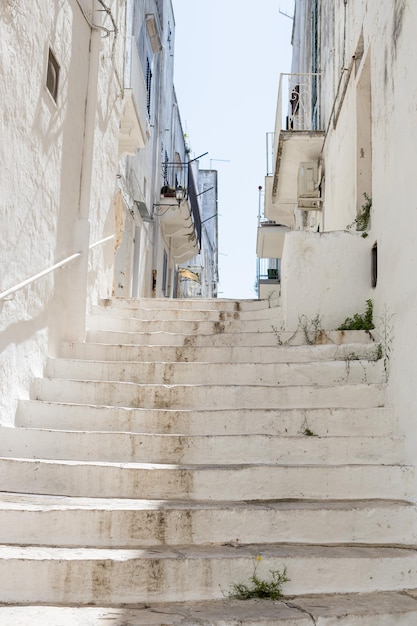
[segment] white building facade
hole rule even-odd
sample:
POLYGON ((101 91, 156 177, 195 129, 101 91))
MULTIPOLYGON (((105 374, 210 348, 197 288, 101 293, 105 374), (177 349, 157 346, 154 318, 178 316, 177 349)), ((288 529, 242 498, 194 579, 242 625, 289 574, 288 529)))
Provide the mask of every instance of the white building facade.
POLYGON ((417 219, 413 170, 417 140, 416 111, 417 101, 416 72, 417 50, 414 39, 417 25, 417 15, 411 3, 402 0, 375 2, 360 0, 301 0, 295 2, 292 74, 281 76, 275 131, 273 171, 266 181, 265 214, 267 219, 291 228, 283 242, 276 240, 275 256, 282 256, 281 290, 287 328, 296 328, 301 314, 312 320, 319 314, 324 328, 337 328, 347 317, 364 311, 366 300, 373 300, 374 319, 389 373, 388 398, 397 411, 403 429, 408 435, 408 461, 414 464, 417 433, 415 418, 416 401, 413 389, 417 373, 417 358, 415 352, 417 301, 414 223, 417 219))
POLYGON ((201 248, 199 254, 182 265, 179 271, 179 297, 192 297, 213 298, 217 297, 218 275, 218 203, 217 170, 203 170, 198 168, 198 160, 193 166, 194 175, 197 182, 197 193, 201 210, 201 248))
POLYGON ((173 84, 175 23, 171 0, 72 0, 32 3, 5 0, 0 6, 1 52, 0 73, 1 117, 2 121, 0 211, 2 222, 2 241, 0 247, 0 389, 0 423, 13 423, 16 399, 28 396, 32 377, 42 374, 47 353, 54 354, 61 342, 84 339, 86 316, 92 305, 110 296, 157 297, 176 297, 178 292, 178 267, 201 252, 202 232, 198 187, 184 135, 173 84))

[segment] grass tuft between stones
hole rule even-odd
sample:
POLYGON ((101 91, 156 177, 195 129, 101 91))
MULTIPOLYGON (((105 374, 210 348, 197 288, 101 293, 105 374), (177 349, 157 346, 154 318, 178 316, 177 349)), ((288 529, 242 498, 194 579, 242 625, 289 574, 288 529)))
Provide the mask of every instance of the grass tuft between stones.
POLYGON ((246 600, 256 598, 277 600, 283 597, 282 587, 285 583, 290 581, 287 575, 287 569, 285 566, 282 571, 278 570, 269 570, 271 576, 271 580, 262 580, 257 574, 257 566, 262 557, 257 557, 253 573, 249 580, 249 584, 243 583, 233 583, 231 590, 226 596, 232 599, 246 600))

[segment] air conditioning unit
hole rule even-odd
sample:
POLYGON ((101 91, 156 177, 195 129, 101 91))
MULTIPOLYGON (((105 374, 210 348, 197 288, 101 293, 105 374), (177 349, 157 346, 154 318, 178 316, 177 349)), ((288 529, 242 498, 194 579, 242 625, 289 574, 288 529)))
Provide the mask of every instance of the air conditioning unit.
POLYGON ((322 200, 320 195, 318 166, 316 162, 304 162, 299 165, 297 184, 297 194, 298 208, 306 210, 321 210, 322 206, 322 200))

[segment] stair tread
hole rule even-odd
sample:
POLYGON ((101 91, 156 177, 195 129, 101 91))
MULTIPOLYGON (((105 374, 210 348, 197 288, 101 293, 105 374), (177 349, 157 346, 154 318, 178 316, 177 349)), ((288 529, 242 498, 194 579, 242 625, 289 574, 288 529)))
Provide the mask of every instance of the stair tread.
MULTIPOLYGON (((372 337, 364 332, 327 332, 324 345, 310 345, 303 334, 275 330, 269 302, 180 302, 176 323, 153 321, 148 313, 159 306, 166 321, 172 302, 143 300, 144 320, 140 318, 141 300, 120 301, 119 313, 112 318, 110 301, 103 316, 95 312, 86 343, 64 345, 64 357, 49 358, 45 378, 34 379, 30 400, 22 401, 17 412, 18 428, 2 429, 0 514, 4 527, 0 534, 0 570, 5 580, 3 602, 49 602, 50 619, 43 608, 38 623, 53 623, 54 604, 63 604, 55 623, 99 623, 157 625, 206 623, 221 626, 276 624, 310 626, 314 617, 409 613, 417 618, 417 598, 392 591, 417 586, 416 505, 411 502, 414 468, 403 464, 402 437, 397 435, 394 411, 384 408, 386 386, 372 337), (233 582, 250 576, 258 556, 261 577, 288 564, 288 592, 298 596, 272 603, 242 603, 220 598, 233 582), (311 438, 302 433, 303 422, 315 433, 321 420, 323 431, 311 438), (117 606, 142 600, 149 603, 118 612, 117 606), (98 604, 82 614, 67 604, 98 604), (303 597, 303 593, 350 593, 344 596, 303 597), (109 612, 100 607, 103 602, 114 604, 109 612), (198 322, 198 306, 206 312, 198 322), (187 306, 194 312, 186 321, 187 306)), ((37 607, 0 607, 0 622, 37 624, 37 607), (2 610, 17 611, 10 620, 2 610)))
POLYGON ((401 500, 385 500, 379 499, 357 500, 279 500, 221 501, 157 500, 143 499, 60 496, 37 494, 28 494, 0 492, 0 509, 7 509, 26 508, 36 510, 41 509, 67 509, 128 510, 166 511, 171 510, 207 510, 232 508, 238 510, 250 509, 257 510, 273 509, 278 510, 305 510, 309 511, 318 510, 364 510, 370 508, 391 509, 395 510, 399 507, 416 508, 414 503, 401 500))
POLYGON ((413 546, 345 545, 320 545, 296 544, 290 543, 246 544, 232 543, 220 545, 161 545, 127 548, 83 547, 28 546, 0 544, 0 560, 7 559, 61 560, 65 559, 76 560, 114 560, 119 561, 157 559, 252 559, 258 557, 262 560, 273 559, 321 558, 326 559, 378 559, 411 558, 415 560, 417 565, 417 548, 413 546))
POLYGON ((227 464, 214 462, 210 463, 170 463, 138 462, 86 460, 66 459, 34 458, 22 456, 0 456, 0 462, 25 462, 33 464, 56 464, 70 466, 91 466, 115 468, 147 470, 171 470, 201 472, 215 470, 224 470, 231 472, 240 469, 248 470, 256 468, 289 469, 298 469, 303 472, 306 468, 317 469, 323 468, 327 470, 347 468, 355 468, 365 470, 369 468, 397 468, 410 469, 414 466, 405 464, 376 462, 368 463, 344 463, 338 464, 334 463, 326 464, 322 462, 314 463, 310 462, 300 463, 280 463, 258 462, 244 462, 227 464))
POLYGON ((224 362, 228 360, 233 363, 248 362, 276 363, 281 362, 307 362, 313 357, 318 360, 329 359, 348 359, 351 354, 371 354, 374 359, 376 355, 376 344, 359 342, 336 345, 330 344, 282 346, 272 344, 267 346, 219 345, 205 346, 203 351, 191 346, 137 345, 129 343, 103 343, 90 341, 82 343, 64 343, 62 347, 63 358, 71 358, 75 355, 82 354, 79 358, 91 358, 93 354, 100 360, 109 360, 109 352, 112 356, 111 360, 118 361, 122 356, 126 361, 135 360, 141 355, 142 360, 162 359, 160 355, 164 355, 163 360, 179 362, 224 362))
MULTIPOLYGON (((285 597, 280 600, 263 600, 255 599, 243 601, 226 599, 199 602, 191 601, 185 602, 153 603, 134 605, 127 607, 91 607, 18 605, 0 606, 0 623, 16 626, 44 626, 44 624, 58 624, 62 626, 95 626, 102 621, 111 626, 161 626, 162 619, 164 626, 196 626, 196 624, 209 624, 215 626, 236 626, 241 623, 250 626, 276 625, 283 626, 312 626, 320 618, 339 618, 341 626, 347 626, 351 621, 345 621, 346 616, 356 616, 357 620, 364 616, 373 616, 375 620, 380 616, 391 616, 395 619, 412 614, 417 620, 417 603, 415 591, 411 590, 407 593, 393 592, 306 595, 294 598, 285 597)), ((379 621, 373 621, 374 626, 379 626, 379 621)))

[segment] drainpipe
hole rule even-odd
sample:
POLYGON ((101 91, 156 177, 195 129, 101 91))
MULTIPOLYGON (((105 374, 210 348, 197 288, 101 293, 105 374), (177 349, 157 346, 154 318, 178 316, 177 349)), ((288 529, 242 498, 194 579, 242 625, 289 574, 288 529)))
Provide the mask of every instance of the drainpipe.
POLYGON ((58 327, 51 329, 50 344, 49 349, 53 354, 61 341, 82 341, 85 337, 87 299, 88 295, 88 264, 90 233, 90 209, 92 174, 93 170, 94 138, 95 121, 96 117, 100 47, 102 32, 100 28, 101 14, 97 9, 100 5, 94 0, 94 9, 91 14, 94 27, 80 6, 79 7, 90 27, 90 34, 88 68, 88 79, 84 115, 84 126, 83 151, 79 185, 79 195, 78 218, 74 226, 73 251, 82 253, 79 259, 67 269, 60 281, 56 286, 54 302, 55 313, 54 318, 58 327))

